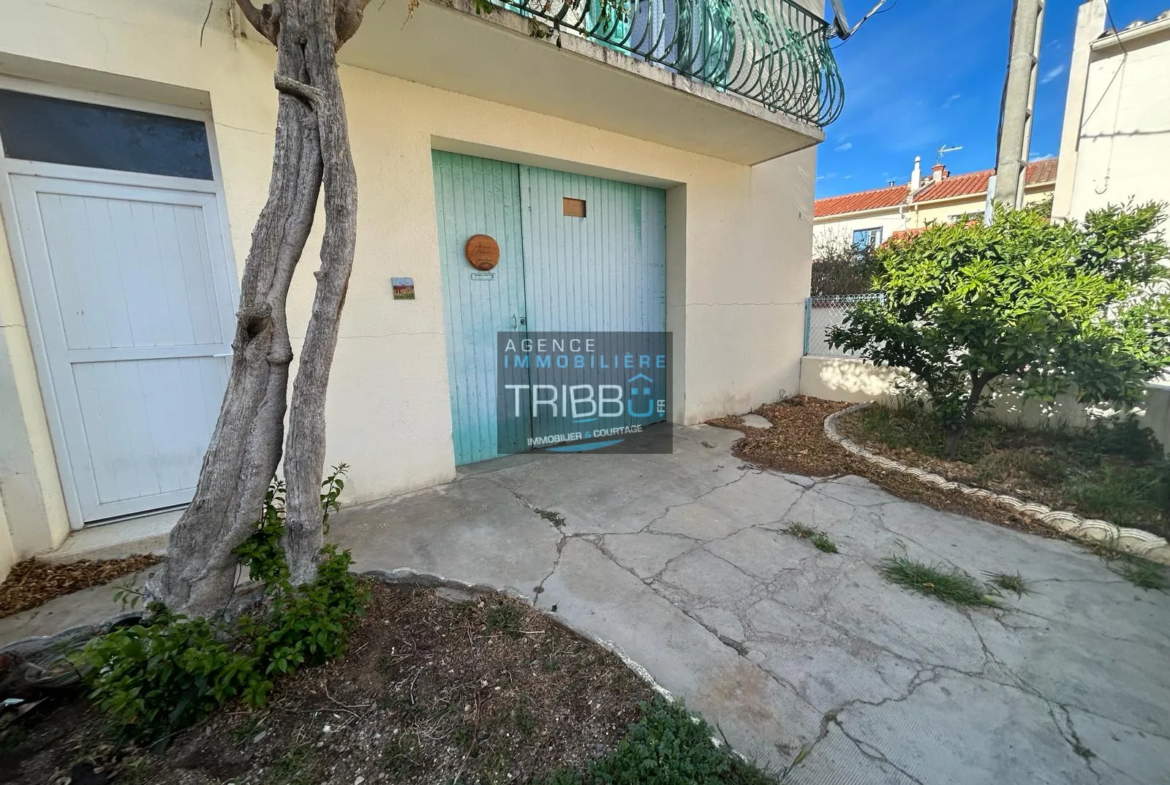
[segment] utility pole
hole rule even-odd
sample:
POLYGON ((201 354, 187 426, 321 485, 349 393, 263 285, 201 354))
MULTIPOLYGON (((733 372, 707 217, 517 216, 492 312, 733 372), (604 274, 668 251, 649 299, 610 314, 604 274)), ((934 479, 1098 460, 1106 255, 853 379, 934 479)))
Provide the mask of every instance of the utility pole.
POLYGON ((1045 0, 1014 0, 1008 67, 1002 101, 993 196, 995 201, 1016 208, 1022 206, 1027 162, 1032 130, 1042 26, 1045 0))

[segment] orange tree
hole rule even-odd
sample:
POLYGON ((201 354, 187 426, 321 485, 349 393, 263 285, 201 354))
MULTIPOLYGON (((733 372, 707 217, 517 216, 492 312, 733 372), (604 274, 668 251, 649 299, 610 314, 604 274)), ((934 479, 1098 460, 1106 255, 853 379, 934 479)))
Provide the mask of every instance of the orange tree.
POLYGON ((1128 406, 1140 402, 1146 383, 1170 366, 1170 297, 1166 293, 1168 249, 1160 232, 1164 205, 1155 203, 1091 211, 1083 221, 1055 223, 1031 210, 998 209, 990 225, 974 222, 932 226, 917 236, 891 242, 878 251, 874 289, 885 297, 855 304, 843 325, 829 332, 831 345, 860 354, 877 364, 908 369, 948 436, 947 453, 954 458, 965 427, 990 400, 991 389, 1014 389, 1028 396, 1050 401, 1072 387, 1085 404, 1128 406))

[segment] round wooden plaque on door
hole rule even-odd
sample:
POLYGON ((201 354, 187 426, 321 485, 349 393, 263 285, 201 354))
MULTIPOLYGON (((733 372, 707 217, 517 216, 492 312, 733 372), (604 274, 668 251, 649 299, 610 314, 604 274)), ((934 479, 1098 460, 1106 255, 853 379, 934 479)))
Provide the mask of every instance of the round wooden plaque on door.
POLYGON ((465 256, 472 266, 481 271, 487 271, 492 269, 499 263, 500 251, 498 244, 492 237, 482 234, 476 234, 469 238, 465 247, 465 256))

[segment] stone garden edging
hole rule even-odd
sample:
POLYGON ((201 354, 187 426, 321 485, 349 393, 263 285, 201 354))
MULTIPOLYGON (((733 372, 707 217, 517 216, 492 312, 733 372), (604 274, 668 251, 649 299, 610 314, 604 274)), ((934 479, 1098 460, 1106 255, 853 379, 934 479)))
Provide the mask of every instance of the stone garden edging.
POLYGON ((850 453, 884 469, 901 472, 942 490, 956 490, 968 496, 987 499, 997 505, 1034 520, 1071 537, 1098 542, 1111 542, 1117 549, 1163 564, 1170 564, 1170 544, 1164 538, 1139 529, 1118 526, 1103 520, 1085 519, 1069 511, 1054 510, 1045 505, 1020 500, 1012 496, 1000 494, 948 480, 941 476, 916 467, 911 467, 875 453, 840 434, 836 424, 838 418, 871 406, 874 402, 870 401, 854 405, 828 416, 824 422, 824 430, 827 437, 850 453))

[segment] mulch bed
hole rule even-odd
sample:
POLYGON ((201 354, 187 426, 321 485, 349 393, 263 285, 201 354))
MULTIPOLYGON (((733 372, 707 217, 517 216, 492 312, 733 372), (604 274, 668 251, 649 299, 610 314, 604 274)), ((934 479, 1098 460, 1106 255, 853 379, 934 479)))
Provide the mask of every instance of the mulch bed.
POLYGON ((0 619, 38 606, 54 598, 106 583, 153 566, 162 561, 160 557, 152 555, 136 555, 124 559, 95 561, 85 560, 62 564, 52 564, 34 559, 25 560, 14 565, 8 577, 0 585, 0 619))
POLYGON ((262 711, 231 703, 203 722, 171 738, 166 749, 115 748, 102 721, 80 697, 60 698, 52 708, 39 707, 0 739, 0 783, 120 783, 278 785, 477 782, 524 783, 560 767, 577 767, 614 748, 653 691, 613 654, 579 636, 529 606, 499 594, 471 595, 373 582, 367 613, 355 630, 346 656, 322 667, 303 670, 279 681, 262 711))
POLYGON ((829 477, 850 474, 866 478, 898 497, 921 503, 936 509, 968 516, 1050 537, 1061 537, 1059 533, 1036 522, 1016 515, 985 500, 965 496, 953 491, 944 491, 928 486, 905 474, 882 469, 851 454, 827 438, 824 432, 824 419, 830 415, 852 405, 799 395, 759 407, 754 413, 768 419, 774 426, 768 430, 745 426, 739 417, 727 417, 708 421, 710 425, 743 431, 744 435, 732 448, 736 456, 759 466, 783 472, 814 477, 829 477))

